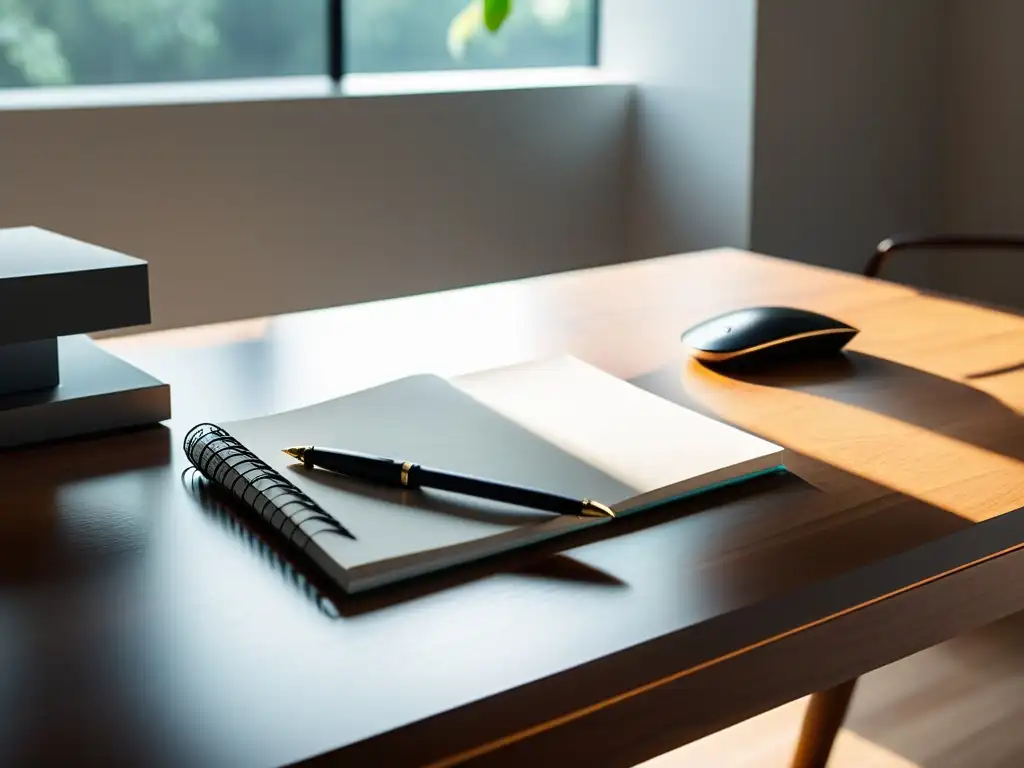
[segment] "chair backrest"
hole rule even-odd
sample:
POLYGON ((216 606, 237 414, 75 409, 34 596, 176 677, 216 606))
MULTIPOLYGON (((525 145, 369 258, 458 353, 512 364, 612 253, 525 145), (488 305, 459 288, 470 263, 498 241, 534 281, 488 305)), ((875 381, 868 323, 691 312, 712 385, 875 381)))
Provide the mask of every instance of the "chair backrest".
POLYGON ((1000 235, 960 235, 940 234, 938 235, 907 235, 887 238, 879 243, 874 254, 866 264, 862 274, 871 277, 878 276, 891 254, 897 251, 917 249, 979 249, 1024 250, 1024 236, 1000 235))

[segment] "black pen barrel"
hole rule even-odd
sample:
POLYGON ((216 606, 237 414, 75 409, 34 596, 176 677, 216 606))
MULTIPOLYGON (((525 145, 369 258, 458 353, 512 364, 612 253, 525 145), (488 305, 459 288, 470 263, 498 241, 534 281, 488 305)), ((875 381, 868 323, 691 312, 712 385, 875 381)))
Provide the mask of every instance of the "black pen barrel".
POLYGON ((527 487, 523 487, 461 474, 432 469, 383 457, 355 452, 313 447, 306 449, 304 459, 317 467, 372 483, 411 488, 432 488, 564 515, 580 515, 584 505, 580 500, 527 487))
POLYGON ((410 472, 410 485, 418 485, 423 487, 449 491, 491 500, 562 514, 579 514, 581 509, 581 500, 561 496, 530 488, 516 486, 454 473, 437 471, 422 467, 414 467, 410 472))

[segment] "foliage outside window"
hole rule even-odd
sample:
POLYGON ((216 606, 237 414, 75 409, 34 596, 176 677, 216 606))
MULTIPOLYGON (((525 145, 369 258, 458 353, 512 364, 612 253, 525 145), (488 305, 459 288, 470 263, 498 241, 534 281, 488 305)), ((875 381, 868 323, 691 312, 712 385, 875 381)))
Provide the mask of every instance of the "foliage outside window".
MULTIPOLYGON (((325 74, 327 66, 326 0, 0 0, 0 87, 157 82, 325 74)), ((471 0, 393 0, 344 0, 344 45, 346 72, 396 72, 519 67, 592 65, 595 0, 471 0)))

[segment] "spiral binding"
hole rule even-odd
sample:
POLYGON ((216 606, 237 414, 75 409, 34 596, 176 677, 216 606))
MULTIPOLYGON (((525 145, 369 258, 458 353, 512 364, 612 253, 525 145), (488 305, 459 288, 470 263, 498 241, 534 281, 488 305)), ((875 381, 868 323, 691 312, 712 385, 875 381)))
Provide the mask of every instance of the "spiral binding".
POLYGON ((310 537, 308 526, 317 522, 316 533, 327 530, 350 537, 343 526, 297 487, 240 443, 221 427, 206 422, 192 428, 185 437, 183 447, 190 462, 205 478, 221 487, 265 519, 289 541, 304 548, 310 537), (300 534, 302 540, 296 540, 296 534, 300 534))

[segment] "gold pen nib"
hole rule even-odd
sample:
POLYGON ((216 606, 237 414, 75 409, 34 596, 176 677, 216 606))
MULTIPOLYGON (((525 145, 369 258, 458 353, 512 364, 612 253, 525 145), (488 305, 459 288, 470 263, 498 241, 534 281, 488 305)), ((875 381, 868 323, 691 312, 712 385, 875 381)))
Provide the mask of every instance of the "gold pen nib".
POLYGON ((292 457, 300 461, 304 462, 306 449, 305 447, 292 447, 283 450, 283 452, 292 457))
POLYGON ((585 517, 606 518, 615 518, 615 513, 611 508, 599 502, 588 499, 584 499, 581 515, 585 517))

